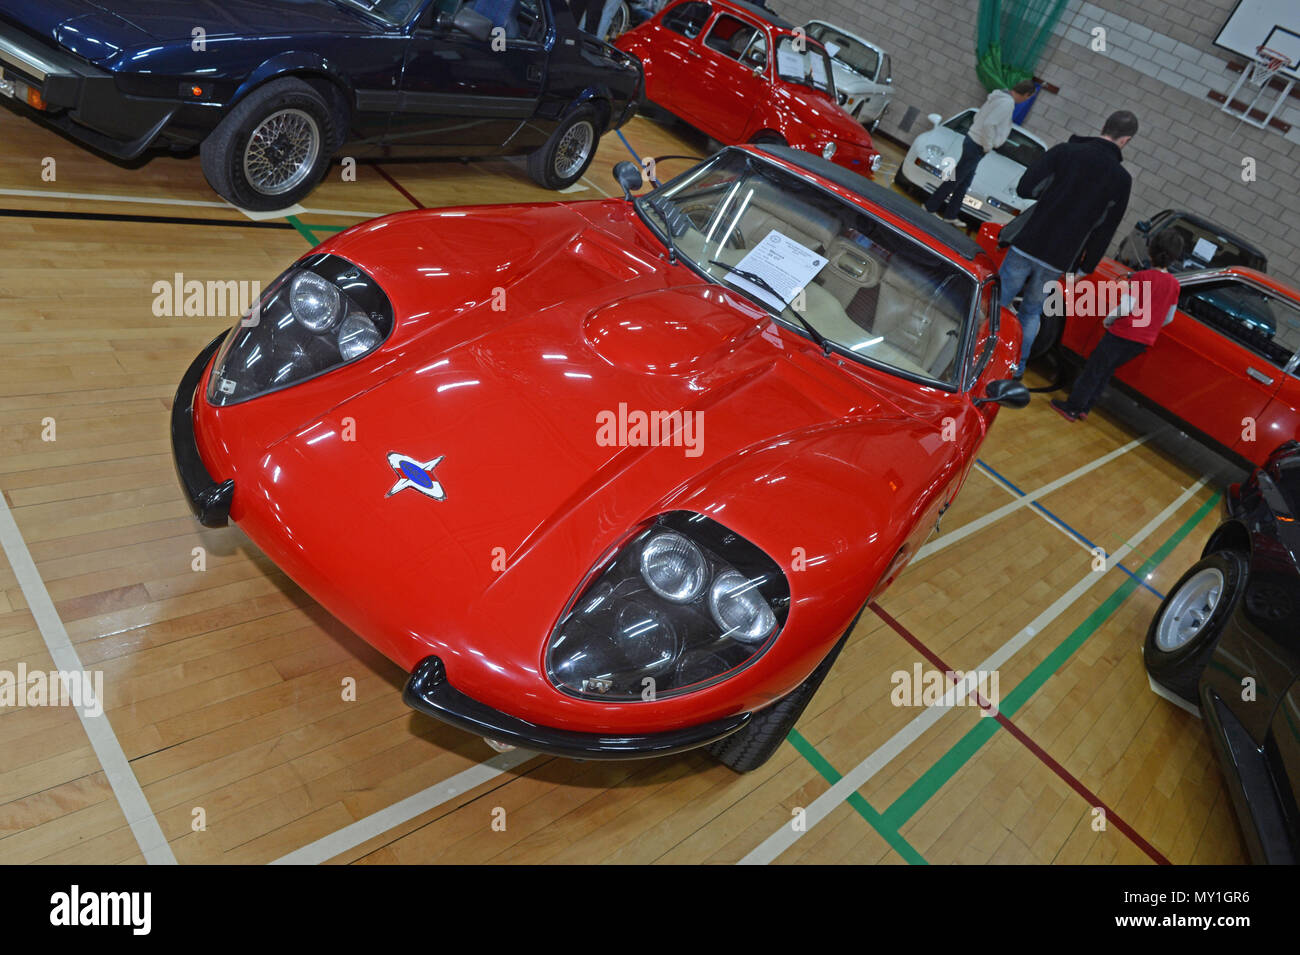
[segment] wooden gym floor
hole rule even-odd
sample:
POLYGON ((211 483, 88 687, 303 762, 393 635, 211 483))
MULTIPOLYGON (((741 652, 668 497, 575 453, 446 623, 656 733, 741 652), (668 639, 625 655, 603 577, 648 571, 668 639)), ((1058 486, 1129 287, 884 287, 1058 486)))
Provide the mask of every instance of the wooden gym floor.
MULTIPOLYGON (((342 183, 337 168, 296 217, 255 225, 208 190, 196 158, 157 157, 132 170, 107 162, 4 108, 0 112, 0 671, 82 669, 104 672, 106 717, 83 722, 72 708, 0 707, 0 863, 539 862, 1137 863, 1244 862, 1241 838, 1200 720, 1149 691, 1139 648, 1160 596, 1192 561, 1218 519, 1221 477, 1192 446, 1137 415, 1095 412, 1087 423, 1066 426, 1039 395, 1025 411, 1004 411, 939 535, 861 623, 790 740, 762 770, 739 777, 700 753, 643 762, 595 763, 491 751, 481 740, 412 713, 398 698, 405 675, 326 615, 233 528, 205 531, 192 519, 174 480, 167 417, 178 380, 195 354, 231 320, 154 317, 152 284, 160 280, 270 280, 320 238, 371 215, 423 206, 553 199, 514 161, 360 164, 358 182, 342 183), (981 717, 977 708, 894 707, 890 674, 914 667, 997 670, 1000 718, 981 717), (1111 569, 1094 571, 1092 546, 1113 556, 1111 569), (341 701, 341 680, 356 678, 356 702, 341 701), (206 570, 192 570, 195 547, 206 549, 206 570), (43 181, 44 159, 55 160, 56 181, 43 181)), ((694 132, 636 119, 625 132, 641 155, 701 154, 707 144, 694 132)), ((610 134, 574 200, 616 193, 609 171, 628 151, 610 134)), ((889 182, 902 152, 884 144, 892 161, 878 178, 889 182)))

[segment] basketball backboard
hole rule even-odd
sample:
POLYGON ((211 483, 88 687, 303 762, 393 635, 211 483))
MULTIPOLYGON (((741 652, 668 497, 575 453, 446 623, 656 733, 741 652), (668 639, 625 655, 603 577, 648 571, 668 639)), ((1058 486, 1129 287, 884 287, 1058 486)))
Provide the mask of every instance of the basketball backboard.
POLYGON ((1240 0, 1214 41, 1216 45, 1250 61, 1257 59, 1259 48, 1264 47, 1279 54, 1285 60, 1277 75, 1283 80, 1300 80, 1300 3, 1295 0, 1240 0))

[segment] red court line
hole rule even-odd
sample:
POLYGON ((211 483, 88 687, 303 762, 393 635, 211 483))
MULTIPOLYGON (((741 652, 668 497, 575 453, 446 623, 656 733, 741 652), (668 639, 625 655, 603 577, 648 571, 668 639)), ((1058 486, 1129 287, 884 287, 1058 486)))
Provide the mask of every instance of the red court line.
POLYGON ((400 193, 417 208, 423 209, 426 207, 385 170, 379 164, 371 164, 374 169, 400 193))
MULTIPOLYGON (((999 712, 993 712, 994 718, 1044 764, 1093 806, 1103 808, 1107 822, 1111 822, 1158 865, 1171 865, 1170 861, 1157 850, 1109 806, 1067 770, 1007 717, 999 712)), ((920 653, 934 666, 945 673, 955 672, 943 660, 912 634, 897 620, 873 602, 870 607, 874 613, 920 653)), ((975 700, 983 710, 992 711, 993 707, 976 692, 975 700)))

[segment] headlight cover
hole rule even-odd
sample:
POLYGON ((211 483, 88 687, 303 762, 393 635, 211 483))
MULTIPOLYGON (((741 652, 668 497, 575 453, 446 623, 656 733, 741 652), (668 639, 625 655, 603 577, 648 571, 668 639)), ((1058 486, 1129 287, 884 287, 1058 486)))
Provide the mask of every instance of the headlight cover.
POLYGON ((552 634, 546 650, 546 672, 552 684, 568 695, 605 702, 628 702, 667 698, 703 688, 731 676, 754 661, 774 643, 787 618, 791 594, 786 576, 774 560, 750 542, 705 516, 678 510, 662 515, 619 550, 570 606, 552 634))
POLYGON ((930 144, 925 147, 923 153, 924 157, 929 161, 933 163, 939 163, 944 157, 944 152, 941 147, 935 144, 930 144))
POLYGON ((836 142, 832 141, 826 143, 822 149, 821 154, 824 159, 831 160, 835 156, 838 147, 836 142))
POLYGON ((390 300, 377 283, 359 267, 336 255, 316 254, 305 258, 275 280, 259 300, 256 323, 241 322, 232 329, 214 362, 207 389, 207 400, 216 407, 235 404, 306 381, 374 351, 390 334, 395 320, 390 300))

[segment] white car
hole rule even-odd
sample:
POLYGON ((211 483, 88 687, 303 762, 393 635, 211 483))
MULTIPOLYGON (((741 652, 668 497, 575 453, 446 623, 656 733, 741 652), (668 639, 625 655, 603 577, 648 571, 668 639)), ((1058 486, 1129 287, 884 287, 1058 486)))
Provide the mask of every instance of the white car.
POLYGON ((804 28, 808 36, 823 44, 831 58, 835 86, 840 95, 841 104, 856 120, 874 129, 892 101, 892 66, 889 55, 879 46, 839 27, 817 20, 811 20, 804 28))
MULTIPOLYGON (((1044 154, 1047 148, 1045 143, 1019 125, 1014 125, 1006 143, 981 160, 972 184, 963 200, 962 217, 978 225, 984 222, 1007 223, 1033 204, 1033 200, 1020 198, 1016 193, 1016 186, 1027 167, 1044 154)), ((946 173, 951 178, 961 154, 963 139, 973 120, 977 109, 969 108, 943 123, 940 114, 930 114, 932 129, 916 137, 898 170, 895 180, 903 187, 929 196, 935 192, 946 173)))

